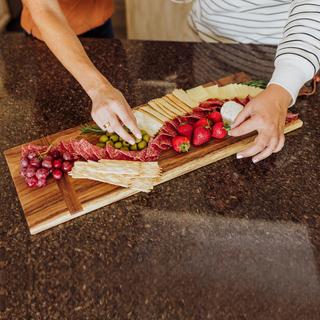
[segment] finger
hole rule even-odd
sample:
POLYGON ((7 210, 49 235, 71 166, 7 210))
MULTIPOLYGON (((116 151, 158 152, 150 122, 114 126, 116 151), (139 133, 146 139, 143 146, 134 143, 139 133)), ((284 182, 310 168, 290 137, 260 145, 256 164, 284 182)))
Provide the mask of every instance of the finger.
POLYGON ((231 129, 236 128, 238 126, 248 118, 249 118, 251 113, 251 109, 250 105, 247 105, 237 116, 235 120, 231 126, 231 129))
MULTIPOLYGON (((119 112, 119 117, 125 126, 130 129, 130 131, 134 134, 136 138, 141 139, 142 136, 140 131, 137 125, 137 122, 135 117, 131 109, 125 109, 125 111, 120 113, 119 112)), ((128 108, 130 108, 129 105, 128 108)))
POLYGON ((256 163, 270 156, 274 151, 278 143, 278 138, 272 138, 270 141, 269 145, 261 152, 252 159, 253 163, 256 163))
POLYGON ((112 132, 112 128, 109 126, 105 126, 108 122, 109 116, 108 112, 104 109, 99 109, 98 111, 94 112, 91 114, 92 118, 95 122, 102 130, 106 130, 110 133, 112 132))
POLYGON ((103 130, 105 130, 109 133, 113 133, 114 132, 111 127, 109 123, 108 123, 103 126, 103 130))
POLYGON ((283 147, 285 142, 285 138, 284 134, 282 134, 279 139, 279 140, 278 144, 273 152, 276 153, 280 151, 283 147))
POLYGON ((135 144, 135 140, 133 138, 122 126, 119 120, 116 116, 112 116, 110 120, 110 124, 112 128, 112 130, 118 134, 121 138, 128 142, 132 145, 135 144))
POLYGON ((229 131, 229 135, 232 136, 241 136, 249 133, 256 130, 257 129, 257 125, 255 119, 253 118, 250 119, 244 122, 239 126, 229 131))
POLYGON ((253 156, 259 153, 265 149, 268 144, 270 140, 270 137, 266 136, 264 136, 260 134, 261 135, 258 135, 251 146, 243 151, 237 154, 237 158, 239 159, 253 156))

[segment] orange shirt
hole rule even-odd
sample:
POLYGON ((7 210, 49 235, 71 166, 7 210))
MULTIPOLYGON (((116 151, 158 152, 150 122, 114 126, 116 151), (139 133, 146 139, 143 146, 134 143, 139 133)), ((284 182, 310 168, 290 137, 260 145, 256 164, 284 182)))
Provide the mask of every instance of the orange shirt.
MULTIPOLYGON (((61 8, 71 27, 77 35, 81 34, 101 25, 111 17, 113 12, 113 5, 112 0, 58 0, 61 8)), ((31 15, 28 9, 24 6, 22 13, 21 20, 21 24, 24 30, 28 33, 39 39, 42 39, 39 31, 32 19, 31 15)))

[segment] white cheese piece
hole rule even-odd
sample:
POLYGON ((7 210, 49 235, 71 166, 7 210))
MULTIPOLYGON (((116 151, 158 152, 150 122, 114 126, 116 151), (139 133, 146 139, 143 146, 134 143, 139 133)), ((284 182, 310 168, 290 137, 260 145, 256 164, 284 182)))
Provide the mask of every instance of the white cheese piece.
POLYGON ((227 101, 229 102, 225 102, 221 108, 220 112, 223 119, 223 122, 229 125, 231 125, 235 120, 238 115, 243 109, 244 107, 240 104, 233 101, 227 101))

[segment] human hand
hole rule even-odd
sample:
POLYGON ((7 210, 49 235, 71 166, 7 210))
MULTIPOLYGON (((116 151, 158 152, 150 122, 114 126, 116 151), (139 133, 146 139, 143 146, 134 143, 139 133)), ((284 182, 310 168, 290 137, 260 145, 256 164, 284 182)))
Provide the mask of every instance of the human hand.
POLYGON ((134 139, 122 126, 121 121, 139 140, 141 137, 141 133, 137 125, 136 119, 131 109, 126 100, 120 91, 111 86, 106 85, 90 93, 90 96, 92 100, 92 110, 91 114, 93 119, 100 128, 109 132, 115 132, 126 141, 132 144, 136 143, 134 139))
POLYGON ((238 159, 246 157, 253 157, 252 160, 255 163, 266 158, 272 154, 278 152, 283 148, 285 140, 284 133, 284 129, 287 110, 290 105, 292 98, 288 91, 276 84, 270 84, 267 88, 248 103, 244 109, 240 112, 232 126, 229 135, 234 136, 241 136, 256 130, 258 135, 251 146, 237 154, 238 159))

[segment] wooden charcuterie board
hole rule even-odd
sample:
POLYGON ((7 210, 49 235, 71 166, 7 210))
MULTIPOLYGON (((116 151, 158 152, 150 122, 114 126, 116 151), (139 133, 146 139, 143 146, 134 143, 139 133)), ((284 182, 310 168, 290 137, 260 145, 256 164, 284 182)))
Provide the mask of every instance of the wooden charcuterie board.
MULTIPOLYGON (((97 209, 125 198, 139 192, 133 190, 91 180, 76 179, 66 176, 58 182, 50 178, 47 186, 43 188, 30 189, 25 183, 19 172, 21 149, 22 146, 18 146, 5 151, 5 155, 24 213, 31 234, 35 234, 97 209)), ((160 156, 159 164, 163 172, 159 181, 159 184, 167 181, 229 156, 235 154, 244 149, 255 139, 255 133, 241 138, 229 137, 220 141, 211 142, 201 147, 193 148, 188 153, 182 154, 178 154, 172 150, 164 151, 160 156)), ((78 136, 80 133, 80 126, 78 126, 28 143, 39 145, 48 145, 55 141, 78 136)), ((222 85, 234 82, 241 82, 249 79, 244 73, 239 73, 215 82, 222 85)), ((295 120, 287 125, 285 129, 286 133, 300 128, 303 124, 301 120, 295 120)))

